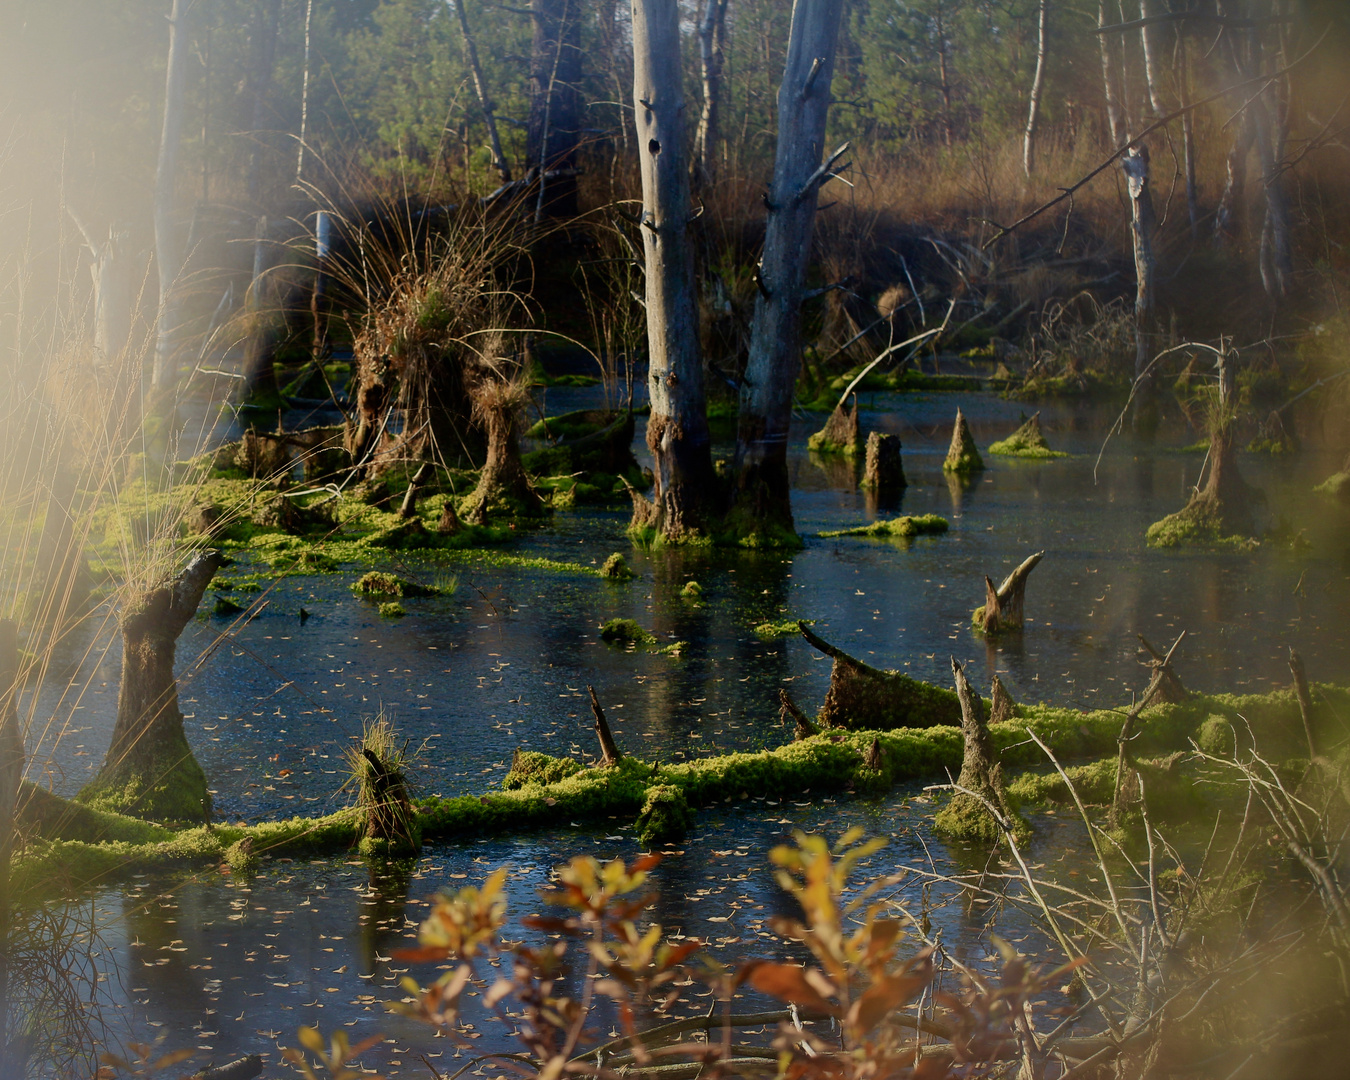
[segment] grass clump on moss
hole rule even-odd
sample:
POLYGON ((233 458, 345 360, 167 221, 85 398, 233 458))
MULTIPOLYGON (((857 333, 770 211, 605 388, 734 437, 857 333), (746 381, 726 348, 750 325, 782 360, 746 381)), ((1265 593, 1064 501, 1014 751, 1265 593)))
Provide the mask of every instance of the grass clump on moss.
POLYGON ((920 535, 938 535, 947 532, 950 526, 947 520, 938 515, 903 516, 881 520, 865 525, 837 530, 822 531, 819 535, 823 538, 832 538, 850 536, 909 538, 920 535))
POLYGON ((404 598, 434 595, 438 590, 415 583, 386 572, 373 571, 367 573, 351 586, 354 591, 367 597, 384 596, 404 598))
POLYGON ((517 749, 513 755, 511 768, 502 779, 502 790, 518 790, 528 785, 541 786, 555 784, 582 770, 582 764, 571 757, 555 757, 544 753, 517 749))
POLYGON ((679 595, 684 599, 693 602, 699 602, 702 600, 703 590, 701 586, 697 581, 691 580, 685 584, 679 595))

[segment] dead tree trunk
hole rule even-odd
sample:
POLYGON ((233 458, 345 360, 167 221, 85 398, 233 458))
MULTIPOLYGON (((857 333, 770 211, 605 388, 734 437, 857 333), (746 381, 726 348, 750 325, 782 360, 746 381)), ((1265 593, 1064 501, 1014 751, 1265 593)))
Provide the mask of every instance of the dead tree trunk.
POLYGON ((10 971, 10 944, 14 940, 11 931, 10 864, 16 838, 17 804, 24 765, 25 742, 19 727, 17 704, 18 686, 18 649, 16 624, 10 620, 0 620, 0 1076, 8 1080, 25 1076, 24 1061, 16 1039, 14 1050, 7 1044, 10 971))
POLYGON ((511 183, 511 170, 504 156, 495 115, 495 106, 489 94, 479 59, 475 40, 470 29, 464 0, 449 0, 456 11, 465 46, 465 55, 469 65, 477 98, 483 112, 489 136, 492 158, 492 165, 502 184, 511 183))
POLYGON ((587 688, 594 717, 594 727, 601 749, 600 767, 613 767, 620 762, 622 756, 594 690, 589 684, 587 688))
POLYGON ((1028 178, 1033 174, 1035 161, 1035 136, 1038 123, 1041 99, 1044 87, 1046 69, 1049 1, 1039 0, 1038 16, 1037 60, 1029 98, 1028 115, 1024 133, 1023 156, 1024 172, 1028 178))
POLYGON ((411 519, 417 517, 417 501, 420 489, 434 469, 430 462, 423 462, 412 477, 406 490, 398 512, 400 519, 411 519))
POLYGON ((901 441, 899 436, 872 431, 867 440, 863 477, 860 486, 879 495, 893 494, 903 490, 907 485, 901 457, 901 441))
POLYGON ((268 274, 274 250, 268 238, 268 218, 264 215, 258 221, 254 243, 252 277, 245 302, 245 338, 243 398, 247 400, 269 397, 276 399, 280 394, 274 363, 278 339, 277 312, 272 308, 275 297, 268 274))
POLYGON ((937 831, 962 839, 996 841, 1004 836, 1004 828, 996 818, 995 813, 1009 826, 1016 820, 1007 801, 1000 768, 996 761, 982 700, 970 685, 960 664, 952 657, 951 663, 961 714, 961 727, 964 748, 962 766, 957 784, 961 790, 954 793, 949 803, 935 817, 934 826, 937 831))
POLYGON ((996 590, 993 585, 992 580, 986 575, 986 603, 981 607, 976 609, 973 615, 974 625, 988 635, 1022 629, 1025 591, 1028 577, 1044 556, 1044 552, 1037 552, 1028 557, 1011 572, 996 590))
POLYGON ((1130 745, 1135 735, 1135 725, 1140 715, 1161 693, 1168 680, 1177 678, 1170 668, 1172 659, 1186 632, 1182 631, 1162 659, 1153 663, 1151 677, 1143 693, 1127 713, 1118 738, 1117 768, 1110 817, 1111 828, 1117 827, 1128 803, 1140 797, 1140 786, 1137 780, 1130 745))
POLYGON ((842 0, 794 0, 784 76, 778 93, 778 134, 773 181, 766 203, 768 215, 753 318, 751 344, 741 392, 736 454, 736 489, 730 524, 738 535, 765 543, 797 543, 791 512, 786 450, 793 391, 801 364, 800 326, 804 276, 810 255, 818 192, 846 150, 846 144, 822 160, 842 0))
POLYGON ((128 269, 123 258, 123 247, 128 235, 110 224, 106 241, 96 240, 92 231, 70 206, 67 210, 80 232, 91 255, 90 269, 93 287, 93 341, 97 364, 109 365, 122 354, 129 343, 132 301, 128 269))
POLYGON ((1254 137, 1250 116, 1245 111, 1237 123, 1232 144, 1225 158, 1225 184, 1215 213, 1214 230, 1214 243, 1222 248, 1238 237, 1239 219, 1244 202, 1247 163, 1254 137))
POLYGON ((1144 60, 1145 81, 1149 104, 1154 118, 1166 115, 1169 111, 1162 96, 1160 55, 1162 51, 1160 37, 1162 29, 1154 18, 1156 14, 1154 0, 1139 0, 1139 11, 1141 20, 1140 35, 1144 60))
POLYGON ((1133 423, 1137 429, 1148 430, 1156 423, 1155 378, 1149 369, 1154 327, 1154 280, 1156 264, 1153 249, 1153 236, 1156 220, 1149 185, 1149 156, 1147 147, 1137 146, 1131 148, 1121 159, 1126 178, 1131 208, 1131 225, 1136 276, 1136 293, 1134 310, 1136 391, 1133 423))
MULTIPOLYGON (((1115 39, 1114 35, 1098 33, 1103 79, 1103 90, 1110 138, 1113 146, 1120 147, 1127 142, 1126 126, 1119 91, 1115 58, 1112 54, 1112 47, 1115 39)), ((1108 25, 1105 8, 1105 0, 1098 0, 1098 29, 1108 25)))
POLYGON ((174 670, 176 641, 195 613, 206 588, 221 563, 221 552, 209 550, 194 555, 180 574, 130 598, 120 620, 123 643, 122 675, 112 742, 99 775, 80 792, 79 799, 101 808, 157 820, 198 821, 210 818, 211 801, 204 774, 185 738, 174 670))
POLYGON ((695 144, 694 185, 697 190, 711 185, 715 179, 717 143, 719 136, 721 83, 724 58, 726 16, 728 0, 703 0, 703 9, 698 24, 700 71, 703 97, 695 144))
POLYGON ((959 704, 951 691, 915 680, 898 672, 877 669, 855 658, 816 635, 805 623, 798 623, 806 642, 833 659, 829 689, 817 719, 820 727, 865 730, 884 730, 903 727, 918 728, 959 723, 959 704))
POLYGON ((1291 648, 1289 652, 1289 665, 1298 702, 1308 748, 1310 761, 1316 758, 1317 752, 1312 723, 1312 703, 1304 663, 1298 652, 1291 648))
POLYGON ((159 288, 156 346, 152 371, 152 386, 158 389, 173 383, 172 363, 178 328, 178 316, 175 289, 183 264, 180 246, 174 235, 173 219, 176 166, 184 108, 184 88, 188 58, 187 7, 182 0, 172 0, 169 22, 169 39, 164 111, 154 186, 153 211, 156 262, 159 288))
POLYGON ((681 58, 678 0, 636 0, 633 8, 634 102, 643 195, 642 230, 645 260, 645 296, 649 362, 648 386, 651 408, 646 440, 655 460, 655 485, 651 501, 634 494, 633 532, 673 543, 705 535, 712 522, 714 477, 706 415, 692 251, 688 231, 690 217, 689 172, 684 162, 681 58))
POLYGON ((533 0, 530 10, 534 21, 530 72, 531 96, 525 149, 531 172, 539 187, 538 207, 550 217, 571 218, 577 214, 577 178, 576 155, 580 132, 580 86, 582 66, 580 0, 533 0))
MULTIPOLYGON (((1199 240, 1200 214, 1193 112, 1187 110, 1182 117, 1183 149, 1183 162, 1188 218, 1192 240, 1199 240)), ((1189 110, 1191 103, 1190 68, 1185 34, 1179 31, 1177 35, 1177 69, 1179 92, 1179 106, 1189 110)))

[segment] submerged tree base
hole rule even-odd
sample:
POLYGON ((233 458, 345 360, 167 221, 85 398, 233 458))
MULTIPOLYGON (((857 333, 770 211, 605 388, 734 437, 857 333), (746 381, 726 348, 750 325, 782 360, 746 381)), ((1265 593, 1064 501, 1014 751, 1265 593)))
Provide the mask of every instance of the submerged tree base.
POLYGON ((1146 545, 1154 547, 1199 546, 1225 547, 1251 551, 1261 543, 1256 537, 1233 532, 1225 522, 1225 515, 1216 501, 1204 492, 1193 497, 1186 507, 1164 518, 1150 526, 1146 534, 1146 545))

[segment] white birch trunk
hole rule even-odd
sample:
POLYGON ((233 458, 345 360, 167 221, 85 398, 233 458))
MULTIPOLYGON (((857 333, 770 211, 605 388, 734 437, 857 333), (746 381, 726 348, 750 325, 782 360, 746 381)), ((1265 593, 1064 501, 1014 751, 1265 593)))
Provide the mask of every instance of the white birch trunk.
POLYGON ((1153 334, 1155 260, 1152 244, 1155 216, 1149 185, 1149 155, 1146 147, 1139 146, 1131 149, 1121 160, 1126 177, 1132 215, 1131 223, 1136 274, 1135 324, 1136 353, 1135 360, 1135 379, 1138 384, 1134 415, 1136 427, 1149 425, 1155 406, 1152 392, 1155 381, 1148 371, 1153 334))
POLYGON ((844 146, 822 164, 822 159, 842 0, 794 0, 785 71, 778 97, 778 138, 759 279, 760 295, 756 298, 749 355, 741 390, 736 458, 737 486, 731 529, 760 543, 794 543, 786 454, 793 391, 801 363, 800 321, 804 278, 810 254, 818 191, 844 146))
POLYGON ((174 293, 183 263, 173 226, 176 167, 184 109, 184 86, 187 62, 186 8, 182 0, 173 0, 169 20, 169 42, 163 122, 155 179, 153 216, 159 292, 156 345, 151 382, 156 389, 173 383, 173 356, 177 327, 177 305, 174 293))
MULTIPOLYGON (((1161 68, 1159 57, 1162 47, 1159 38, 1161 31, 1157 23, 1149 23, 1140 28, 1141 40, 1144 59, 1145 79, 1149 103, 1155 118, 1166 115, 1168 111, 1163 97, 1161 83, 1161 68)), ((1147 19, 1157 14, 1154 0, 1140 0, 1139 7, 1140 19, 1147 19)))
POLYGON ((1039 0, 1037 59, 1033 81, 1029 97, 1028 116, 1024 135, 1023 162, 1025 174, 1030 177, 1034 171, 1035 147, 1034 143, 1045 79, 1047 52, 1048 11, 1049 5, 1048 0, 1039 0))
POLYGON ((705 4, 698 26, 701 86, 703 99, 696 139, 696 182, 701 186, 712 182, 716 170, 715 163, 716 144, 719 136, 720 102, 726 15, 728 0, 704 0, 705 4))
MULTIPOLYGON (((1118 148, 1126 142, 1126 126, 1124 122, 1117 78, 1115 58, 1112 54, 1111 41, 1112 35, 1098 33, 1103 79, 1103 88, 1110 136, 1113 146, 1118 148)), ((1098 28, 1108 25, 1105 8, 1105 0, 1098 0, 1098 28)))
POLYGON ((633 96, 643 195, 642 231, 645 260, 645 299, 648 334, 648 385, 651 409, 646 441, 655 459, 655 488, 651 502, 635 494, 633 528, 639 535, 654 530, 655 538, 671 541, 694 538, 707 530, 714 483, 706 416, 692 252, 688 231, 690 216, 689 174, 683 146, 685 100, 683 96, 678 0, 632 0, 634 70, 633 96))

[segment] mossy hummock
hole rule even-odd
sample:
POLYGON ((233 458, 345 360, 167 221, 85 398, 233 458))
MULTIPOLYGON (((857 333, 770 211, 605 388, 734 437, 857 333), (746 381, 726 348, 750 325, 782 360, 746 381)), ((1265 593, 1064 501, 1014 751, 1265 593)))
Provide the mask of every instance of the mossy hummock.
POLYGON ((865 525, 836 530, 822 531, 819 536, 823 538, 831 538, 851 536, 910 538, 921 535, 939 535, 948 531, 949 525, 947 520, 937 515, 904 516, 881 520, 865 525))
POLYGON ((1046 441, 1041 427, 1038 412, 1028 419, 1009 438, 990 444, 989 453, 1000 456, 1014 457, 1037 460, 1046 460, 1067 457, 1067 453, 1052 450, 1046 441))

